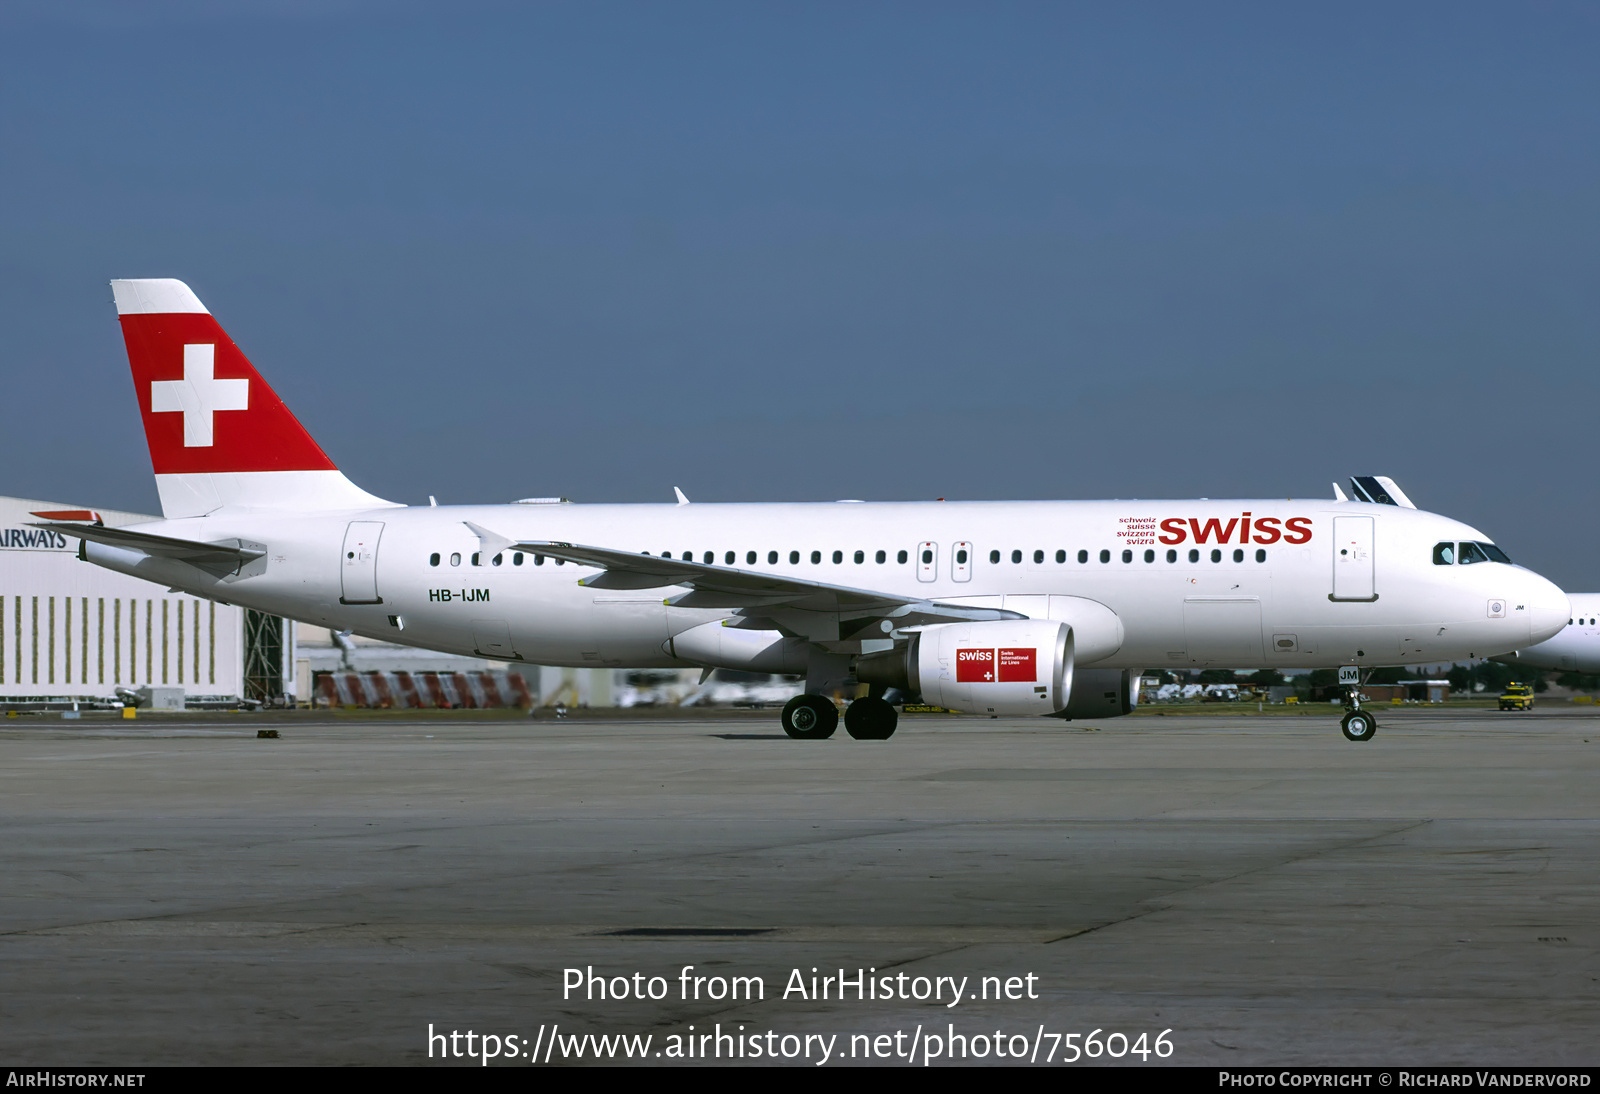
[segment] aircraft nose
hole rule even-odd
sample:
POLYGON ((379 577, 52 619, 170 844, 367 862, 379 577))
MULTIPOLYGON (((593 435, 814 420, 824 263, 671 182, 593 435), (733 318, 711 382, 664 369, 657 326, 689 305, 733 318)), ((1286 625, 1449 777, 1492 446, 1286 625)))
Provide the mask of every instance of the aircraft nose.
POLYGON ((1567 595, 1553 583, 1538 575, 1530 572, 1527 576, 1529 580, 1523 594, 1527 610, 1531 644, 1542 642, 1556 635, 1568 625, 1571 609, 1567 595))

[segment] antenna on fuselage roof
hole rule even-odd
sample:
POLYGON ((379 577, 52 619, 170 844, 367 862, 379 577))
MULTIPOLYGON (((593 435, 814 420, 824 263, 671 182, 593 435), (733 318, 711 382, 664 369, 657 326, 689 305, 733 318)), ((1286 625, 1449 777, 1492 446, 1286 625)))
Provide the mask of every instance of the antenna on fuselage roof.
POLYGON ((1335 496, 1335 500, 1339 502, 1347 502, 1349 499, 1336 481, 1331 484, 1335 496))
POLYGON ((690 500, 679 487, 674 486, 674 491, 678 505, 686 505, 690 504, 690 500))

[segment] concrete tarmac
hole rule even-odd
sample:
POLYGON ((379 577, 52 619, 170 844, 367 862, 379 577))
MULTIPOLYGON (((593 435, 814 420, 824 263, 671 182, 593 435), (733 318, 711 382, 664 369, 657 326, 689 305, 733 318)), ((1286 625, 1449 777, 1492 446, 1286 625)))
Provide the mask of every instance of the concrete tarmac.
POLYGON ((788 741, 774 717, 564 722, 391 716, 198 716, 131 722, 34 718, 0 722, 0 1057, 16 1065, 429 1064, 458 1063, 489 1034, 519 1062, 591 1063, 594 1049, 570 1035, 649 1034, 649 1065, 716 1050, 748 1063, 896 1064, 932 1062, 1038 1063, 1108 1046, 1122 1065, 1594 1065, 1600 1062, 1600 714, 1547 706, 1528 714, 1384 708, 1375 741, 1347 743, 1330 717, 1133 717, 1094 723, 906 715, 891 742, 788 741), (870 985, 893 998, 858 998, 852 981, 870 985))

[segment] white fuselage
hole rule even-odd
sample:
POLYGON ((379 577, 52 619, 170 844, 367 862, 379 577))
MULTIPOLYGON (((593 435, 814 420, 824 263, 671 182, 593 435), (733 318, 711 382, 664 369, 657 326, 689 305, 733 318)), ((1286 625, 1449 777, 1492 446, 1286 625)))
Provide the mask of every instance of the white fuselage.
POLYGON ((432 649, 553 665, 682 666, 667 643, 676 634, 732 615, 727 609, 669 607, 663 602, 680 589, 602 590, 578 584, 599 570, 508 551, 471 563, 481 543, 467 521, 515 542, 555 541, 646 553, 930 600, 1047 616, 1050 596, 1084 598, 1109 607, 1121 631, 1082 663, 1108 668, 1220 666, 1298 668, 1344 664, 1387 665, 1490 656, 1540 643, 1565 627, 1570 614, 1565 594, 1537 574, 1507 563, 1436 565, 1432 548, 1440 541, 1486 541, 1480 532, 1443 516, 1394 506, 1324 500, 594 505, 553 504, 396 508, 308 513, 240 508, 139 526, 138 530, 188 540, 240 540, 263 545, 267 557, 237 577, 217 578, 177 561, 87 542, 86 559, 205 596, 341 630, 432 649), (346 583, 370 582, 381 603, 345 603, 346 583), (364 563, 346 548, 356 522, 365 522, 364 563))
POLYGON ((1589 674, 1600 673, 1600 621, 1600 593, 1569 594, 1571 616, 1565 621, 1566 625, 1554 636, 1544 641, 1494 659, 1540 669, 1572 671, 1589 674))

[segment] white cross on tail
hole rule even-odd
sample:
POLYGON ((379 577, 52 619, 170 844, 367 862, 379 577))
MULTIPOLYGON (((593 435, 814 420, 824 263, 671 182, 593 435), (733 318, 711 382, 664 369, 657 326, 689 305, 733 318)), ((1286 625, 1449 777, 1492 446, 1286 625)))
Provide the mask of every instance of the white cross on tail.
POLYGON ((151 412, 182 412, 184 416, 184 447, 211 447, 214 443, 213 416, 216 411, 244 410, 248 408, 249 383, 247 379, 215 379, 214 374, 214 344, 192 344, 184 346, 184 379, 151 382, 151 412))

